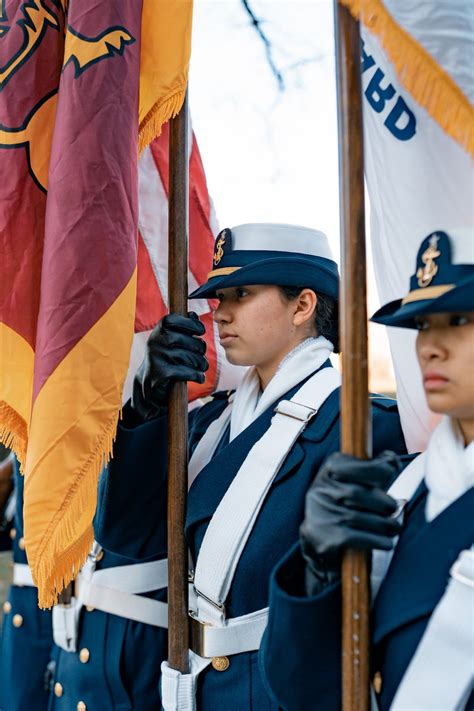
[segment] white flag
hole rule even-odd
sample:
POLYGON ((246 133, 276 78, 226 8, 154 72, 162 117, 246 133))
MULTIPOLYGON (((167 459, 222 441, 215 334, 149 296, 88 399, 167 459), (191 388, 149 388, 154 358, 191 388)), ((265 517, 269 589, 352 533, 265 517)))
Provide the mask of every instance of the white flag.
MULTIPOLYGON (((474 3, 458 0, 438 0, 434 2, 410 0, 342 0, 361 21, 362 51, 362 78, 366 177, 370 201, 370 229, 375 272, 381 304, 406 295, 410 275, 414 272, 417 250, 423 238, 435 230, 444 230, 455 238, 454 261, 474 262, 474 174, 473 167, 474 139, 474 81, 472 69, 474 26, 474 3)), ((388 328, 402 423, 409 451, 419 451, 425 448, 436 418, 427 408, 414 347, 416 333, 388 328)))

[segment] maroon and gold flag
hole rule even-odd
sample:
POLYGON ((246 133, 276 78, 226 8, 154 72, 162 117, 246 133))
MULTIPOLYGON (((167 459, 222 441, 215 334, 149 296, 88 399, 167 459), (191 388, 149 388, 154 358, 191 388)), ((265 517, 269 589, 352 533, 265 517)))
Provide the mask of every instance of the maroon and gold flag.
POLYGON ((184 98, 189 64, 192 0, 68 0, 0 0, 0 438, 16 451, 26 477, 24 515, 26 548, 41 606, 50 606, 82 565, 93 541, 92 520, 95 509, 98 472, 110 455, 133 336, 136 298, 138 197, 138 154, 160 131, 162 123, 178 111, 184 98))

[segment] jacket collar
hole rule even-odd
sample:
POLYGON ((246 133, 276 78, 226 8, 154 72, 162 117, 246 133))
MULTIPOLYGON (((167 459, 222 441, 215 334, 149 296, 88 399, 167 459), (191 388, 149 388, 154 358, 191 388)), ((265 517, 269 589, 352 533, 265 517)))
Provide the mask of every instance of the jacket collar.
POLYGON ((400 539, 389 569, 376 598, 374 606, 374 643, 378 644, 383 638, 399 627, 432 612, 443 595, 449 579, 449 572, 460 551, 471 546, 474 538, 474 519, 471 514, 474 507, 474 489, 469 490, 430 522, 426 521, 424 514, 427 492, 423 482, 414 497, 407 512, 406 525, 400 539))
MULTIPOLYGON (((186 524, 187 531, 200 521, 211 518, 218 505, 246 458, 251 448, 263 435, 270 425, 274 412, 274 403, 230 443, 222 447, 195 479, 189 491, 186 524)), ((289 453, 271 486, 294 473, 304 457, 304 449, 300 440, 318 441, 323 440, 327 432, 332 426, 339 412, 339 390, 336 390, 325 402, 316 416, 302 434, 289 453)), ((279 399, 290 399, 302 385, 304 380, 279 399)), ((331 367, 329 359, 320 368, 331 367)))

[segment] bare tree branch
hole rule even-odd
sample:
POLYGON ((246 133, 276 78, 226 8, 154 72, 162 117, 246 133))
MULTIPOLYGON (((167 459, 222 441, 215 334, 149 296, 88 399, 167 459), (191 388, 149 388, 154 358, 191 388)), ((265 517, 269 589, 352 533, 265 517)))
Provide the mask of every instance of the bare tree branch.
POLYGON ((285 83, 282 74, 276 65, 273 58, 272 45, 261 26, 262 22, 255 14, 250 5, 248 0, 241 0, 244 7, 256 31, 260 37, 264 45, 267 61, 272 72, 277 82, 279 91, 284 91, 285 87, 285 83))

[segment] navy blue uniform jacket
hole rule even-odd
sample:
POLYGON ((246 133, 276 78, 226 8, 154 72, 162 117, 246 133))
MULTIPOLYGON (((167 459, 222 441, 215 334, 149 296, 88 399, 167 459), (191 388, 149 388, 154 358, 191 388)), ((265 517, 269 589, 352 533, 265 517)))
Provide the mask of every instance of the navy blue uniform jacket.
MULTIPOLYGON (((423 482, 406 508, 404 527, 388 571, 375 599, 372 614, 372 674, 378 673, 381 690, 378 701, 380 711, 388 711, 400 682, 421 639, 432 613, 443 594, 449 580, 449 570, 461 551, 471 546, 474 540, 474 488, 468 491, 428 524, 424 517, 427 489, 423 482)), ((312 597, 305 597, 303 590, 304 563, 298 544, 275 569, 271 583, 269 620, 260 651, 260 661, 271 695, 284 711, 307 711, 314 708, 320 711, 337 711, 341 706, 341 588, 338 582, 312 597)), ((473 693, 466 708, 474 708, 473 693)))
MULTIPOLYGON (((45 674, 50 655, 52 643, 51 612, 38 609, 37 589, 33 587, 10 586, 4 611, 0 643, 0 711, 23 711, 28 708, 37 711, 45 711, 48 703, 48 695, 45 683, 45 674)), ((15 466, 16 509, 12 528, 10 532, 13 550, 13 559, 15 563, 28 564, 23 544, 23 488, 24 480, 15 466)))
MULTIPOLYGON (((267 606, 270 575, 274 566, 298 538, 298 530, 303 517, 305 494, 322 462, 330 453, 339 449, 339 390, 336 390, 326 401, 292 448, 273 482, 239 562, 226 603, 228 618, 243 615, 267 606)), ((122 516, 125 523, 119 552, 135 559, 147 559, 166 550, 166 416, 130 429, 120 426, 108 478, 109 495, 101 512, 101 525, 95 527, 98 539, 107 549, 107 517, 122 516)), ((221 444, 213 458, 194 481, 189 491, 186 524, 186 537, 194 562, 211 517, 254 443, 260 439, 269 426, 273 413, 273 406, 267 410, 230 443, 221 444)), ((247 710, 264 711, 277 708, 265 691, 256 652, 232 656, 227 671, 220 672, 208 667, 200 676, 198 686, 198 708, 216 711, 247 710)), ((374 452, 391 449, 406 452, 395 402, 376 396, 373 401, 374 452)), ((194 415, 190 433, 190 448, 191 452, 209 425, 217 418, 227 404, 228 396, 220 392, 194 415)), ((297 386, 281 398, 288 399, 297 391, 297 386)))

